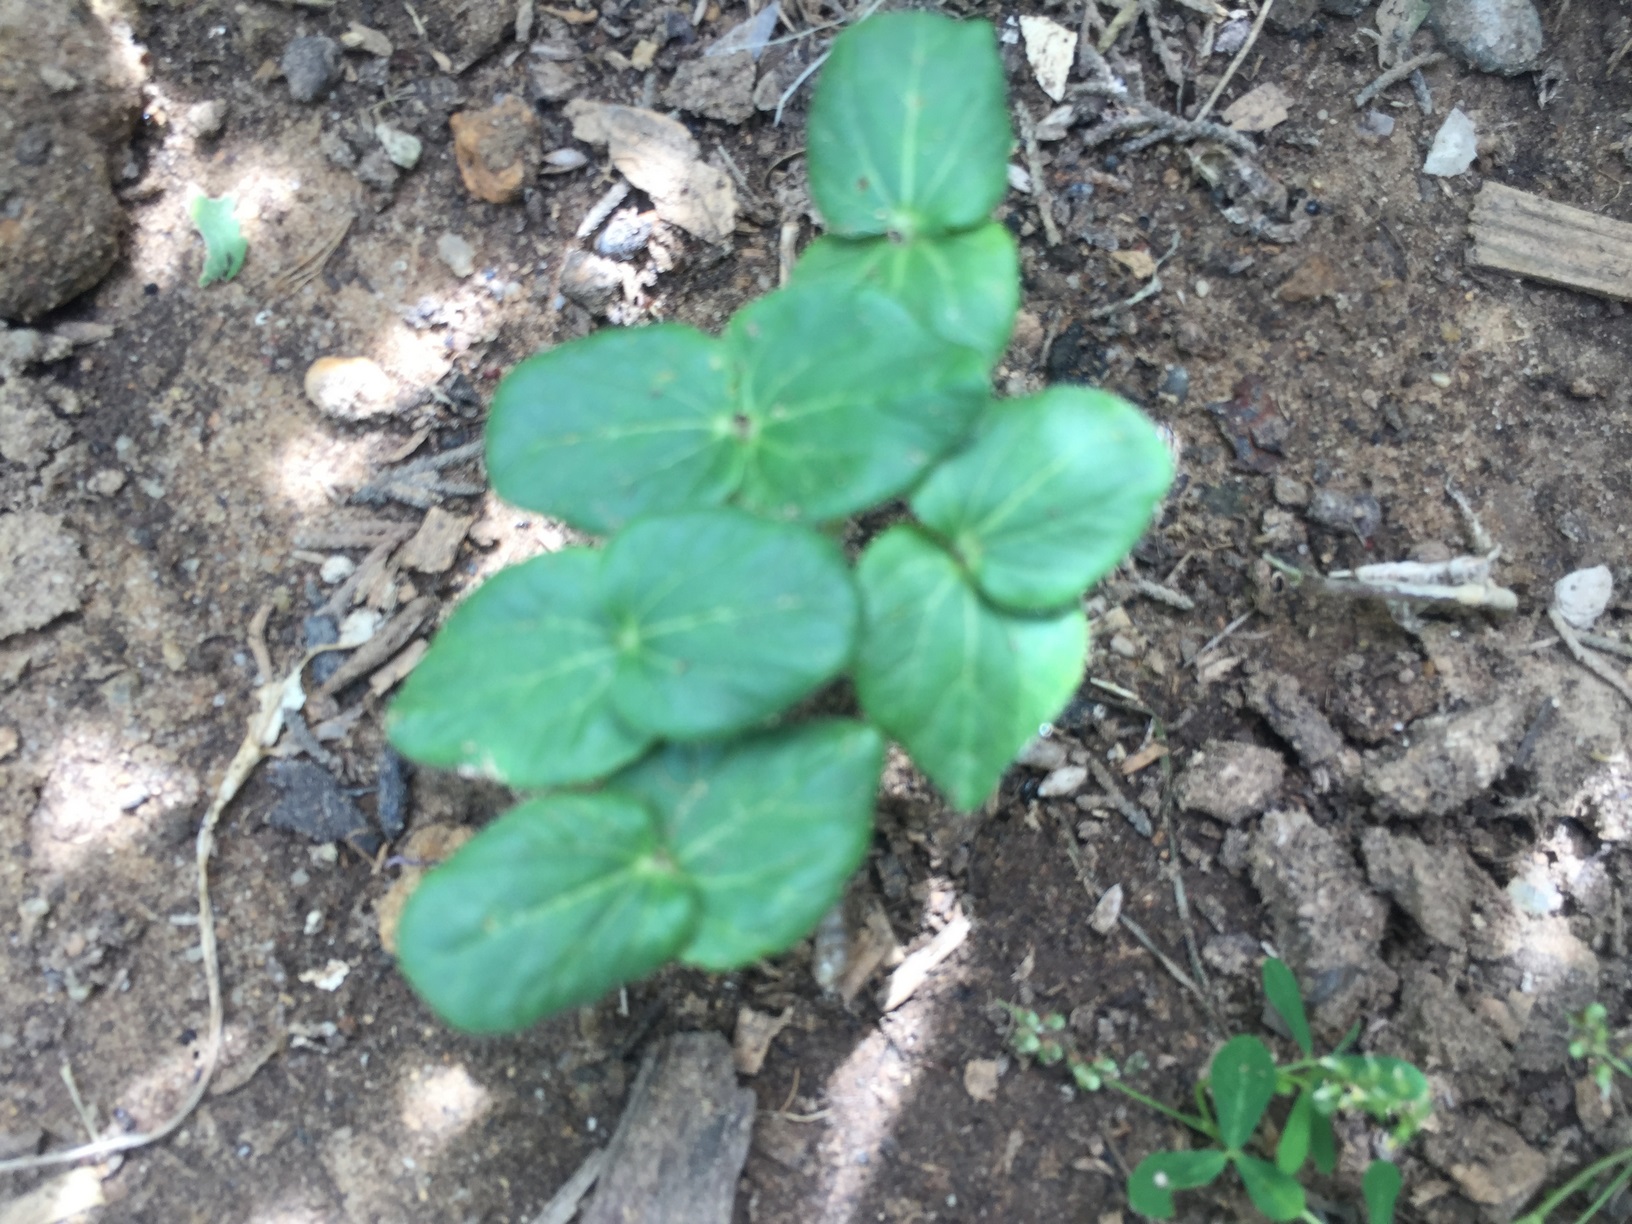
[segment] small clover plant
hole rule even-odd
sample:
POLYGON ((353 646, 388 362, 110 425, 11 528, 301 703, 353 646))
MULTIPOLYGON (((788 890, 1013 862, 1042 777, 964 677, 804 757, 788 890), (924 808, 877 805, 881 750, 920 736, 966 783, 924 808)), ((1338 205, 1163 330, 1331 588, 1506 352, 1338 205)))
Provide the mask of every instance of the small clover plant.
MULTIPOLYGON (((1072 1047, 1063 1017, 1005 1005, 1016 1024, 1009 1040, 1016 1051, 1046 1065, 1065 1063, 1078 1087, 1087 1091, 1116 1090, 1212 1141, 1210 1147, 1152 1153, 1133 1170, 1126 1185, 1131 1208, 1144 1217, 1169 1220, 1175 1216, 1174 1191, 1204 1188, 1233 1166, 1255 1208, 1270 1220, 1317 1222, 1298 1177, 1308 1162, 1324 1175, 1336 1168, 1336 1142, 1331 1119, 1339 1110, 1357 1110, 1391 1126, 1391 1142, 1402 1145, 1423 1126, 1432 1108, 1427 1078, 1412 1064, 1391 1058, 1343 1053, 1315 1057, 1311 1033, 1295 978, 1283 962, 1270 958, 1263 966, 1264 991, 1304 1057, 1278 1066, 1268 1047, 1254 1036, 1236 1036, 1215 1053, 1209 1074, 1195 1085, 1195 1114, 1174 1109, 1130 1087, 1122 1077, 1146 1066, 1138 1055, 1122 1067, 1109 1058, 1085 1059, 1072 1047), (1255 1153, 1253 1141, 1276 1096, 1293 1098, 1272 1152, 1264 1145, 1255 1153)), ((1387 1160, 1373 1160, 1362 1179, 1368 1224, 1390 1224, 1401 1185, 1399 1169, 1387 1160)))
POLYGON ((524 360, 497 387, 485 435, 488 472, 499 495, 606 541, 538 557, 499 573, 458 606, 390 709, 388 735, 404 754, 530 793, 423 881, 399 926, 402 970, 448 1022, 476 1032, 516 1029, 675 960, 724 971, 791 947, 819 921, 866 854, 887 739, 898 741, 959 809, 981 804, 1029 737, 1066 704, 1081 678, 1088 636, 1080 598, 1143 534, 1172 477, 1171 459, 1153 427, 1136 409, 1106 393, 1072 386, 1001 404, 991 399, 991 370, 1007 345, 1020 291, 1016 241, 990 215, 1004 194, 1011 141, 1000 58, 991 26, 916 12, 872 17, 837 38, 812 104, 808 130, 809 187, 830 231, 807 250, 786 288, 744 306, 717 337, 674 323, 602 331, 524 360), (846 518, 898 500, 905 507, 852 565, 834 539, 846 518), (798 718, 791 709, 841 676, 852 680, 859 718, 798 718))
MULTIPOLYGON (((1514 1224, 1543 1224, 1576 1196, 1592 1195, 1587 1207, 1573 1218, 1580 1223, 1594 1218, 1632 1183, 1632 1147, 1622 1148, 1580 1169, 1561 1186, 1548 1193, 1535 1209, 1518 1218, 1514 1224)), ((1568 1050, 1570 1058, 1586 1061, 1590 1077, 1604 1103, 1610 1102, 1616 1075, 1632 1079, 1632 1043, 1613 1037, 1608 1027, 1608 1010, 1596 1001, 1570 1020, 1572 1032, 1568 1050)))

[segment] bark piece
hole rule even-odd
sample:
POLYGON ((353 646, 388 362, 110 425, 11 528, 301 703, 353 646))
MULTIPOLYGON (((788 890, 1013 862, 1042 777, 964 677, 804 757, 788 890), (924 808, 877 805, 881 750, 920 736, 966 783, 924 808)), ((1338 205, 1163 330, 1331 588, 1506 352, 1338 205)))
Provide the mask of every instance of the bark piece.
POLYGON ((1487 180, 1476 198, 1469 227, 1473 245, 1470 263, 1618 300, 1632 300, 1632 225, 1551 201, 1487 180))
POLYGON ((754 1092, 737 1086, 731 1047, 717 1032, 677 1034, 668 1038, 647 1056, 632 1088, 625 1111, 607 1151, 607 1162, 594 1195, 581 1216, 583 1224, 730 1224, 739 1177, 749 1146, 756 1104, 754 1092))

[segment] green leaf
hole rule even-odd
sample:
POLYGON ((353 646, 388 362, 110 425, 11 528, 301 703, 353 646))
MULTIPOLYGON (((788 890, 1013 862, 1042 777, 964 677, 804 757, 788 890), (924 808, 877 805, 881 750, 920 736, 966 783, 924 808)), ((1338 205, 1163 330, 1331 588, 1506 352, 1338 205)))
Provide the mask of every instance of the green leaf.
POLYGON ((1026 741, 1064 706, 1080 681, 1087 641, 1086 623, 1077 608, 1042 617, 1015 616, 991 607, 965 580, 953 559, 914 528, 896 526, 871 542, 856 570, 864 606, 864 625, 855 673, 856 694, 869 717, 902 745, 959 809, 970 810, 986 798, 1026 741))
POLYGON ((1231 1158, 1254 1206, 1271 1221, 1290 1221, 1302 1218, 1306 1207, 1304 1188, 1295 1179, 1268 1162, 1236 1152, 1231 1158))
POLYGON ((1362 1181, 1362 1194, 1367 1210, 1368 1224, 1392 1224, 1396 1200, 1402 1187, 1402 1176, 1397 1166, 1385 1160, 1374 1160, 1368 1167, 1362 1181))
POLYGON ((604 613, 619 660, 611 694, 616 710, 629 725, 656 737, 686 740, 731 733, 773 715, 838 674, 851 658, 858 616, 857 597, 841 551, 834 542, 800 526, 763 521, 737 509, 719 508, 639 520, 614 538, 605 549, 600 585, 604 613))
POLYGON ((1312 1119, 1316 1117, 1311 1094, 1305 1089, 1299 1093, 1288 1116, 1276 1149, 1275 1164, 1283 1172, 1295 1176, 1302 1166, 1309 1153, 1312 1119))
POLYGON ((651 742, 652 734, 631 728, 613 711, 610 696, 619 660, 602 615, 599 585, 602 556, 584 548, 541 556, 499 572, 458 606, 392 705, 387 722, 389 738, 402 753, 425 763, 491 777, 520 789, 589 781, 636 759, 651 742))
POLYGON ((676 862, 701 891, 700 923, 681 959, 718 972, 785 950, 808 933, 843 892, 869 845, 884 749, 883 737, 864 723, 819 720, 726 745, 676 746, 652 755, 609 783, 610 787, 640 796, 657 815, 676 862))
POLYGON ((501 381, 493 399, 486 434, 487 469, 495 491, 512 504, 553 515, 585 531, 607 534, 638 515, 721 504, 740 480, 741 444, 737 435, 726 356, 721 343, 687 326, 660 324, 637 328, 610 328, 531 357, 518 365, 501 381))
POLYGON ((815 280, 795 285, 752 303, 732 319, 728 340, 739 368, 738 407, 747 420, 746 469, 739 500, 748 508, 771 517, 830 521, 869 507, 907 488, 927 467, 964 439, 986 402, 988 387, 986 369, 978 354, 933 335, 885 293, 840 282, 815 280))
POLYGON ((448 1023, 476 1033, 519 1029, 552 1012, 593 1002, 608 990, 657 968, 685 946, 700 911, 696 889, 665 859, 653 815, 636 799, 609 794, 552 796, 528 802, 499 818, 425 878, 406 905, 398 931, 400 966, 414 987, 448 1023))
POLYGON ((828 278, 878 288, 903 305, 919 323, 944 340, 975 349, 991 364, 1006 350, 1018 306, 1020 277, 1017 242, 1006 226, 991 221, 964 233, 902 241, 885 237, 855 240, 824 236, 805 249, 793 273, 796 282, 828 278))
POLYGON ((1296 978, 1284 962, 1277 958, 1268 958, 1262 965, 1262 978, 1266 998, 1288 1028, 1293 1038, 1306 1057, 1312 1056, 1313 1048, 1312 1038, 1296 978))
POLYGON ((1130 1206, 1139 1214, 1157 1219, 1171 1219, 1174 1214, 1173 1191, 1204 1187, 1214 1181, 1223 1170, 1227 1162, 1226 1154, 1216 1148, 1195 1151, 1173 1152, 1156 1152, 1142 1160, 1129 1177, 1127 1188, 1130 1206))
POLYGON ((967 566, 977 585, 997 604, 1023 611, 1057 608, 1073 600, 1120 561, 1145 531, 1174 474, 1170 455, 1149 421, 1129 404, 1105 392, 1061 386, 1034 397, 992 405, 973 444, 936 468, 911 500, 916 515, 945 538, 967 566))
POLYGON ((1323 1175, 1330 1175, 1336 1167, 1337 1156, 1336 1139, 1330 1116, 1315 1109, 1311 1116, 1310 1125, 1310 1155, 1317 1171, 1323 1175))
POLYGON ((1415 1133, 1432 1112, 1430 1085, 1422 1072, 1411 1063, 1395 1058, 1372 1055, 1328 1055, 1317 1063, 1331 1077, 1317 1092, 1316 1106, 1320 1108, 1323 1095, 1334 1103, 1322 1111, 1329 1114, 1335 1109, 1359 1109, 1379 1121, 1393 1121, 1393 1138, 1401 1144, 1415 1133))
POLYGON ((212 198, 198 194, 193 198, 190 211, 192 221, 206 243, 206 256, 199 282, 199 287, 206 287, 218 280, 231 280, 239 273, 246 259, 247 246, 234 213, 234 202, 231 197, 212 198))
POLYGON ((1216 1107, 1220 1138, 1228 1149, 1239 1150, 1249 1141, 1275 1092, 1276 1076, 1273 1056, 1260 1040, 1243 1034, 1232 1039, 1214 1056, 1210 1074, 1211 1091, 1216 1107))
POLYGON ((1002 65, 990 24, 960 21, 922 12, 896 12, 870 18, 837 38, 814 93, 807 128, 810 192, 831 232, 845 237, 893 233, 908 237, 967 229, 986 219, 1007 190, 1007 159, 1012 142, 1002 65))

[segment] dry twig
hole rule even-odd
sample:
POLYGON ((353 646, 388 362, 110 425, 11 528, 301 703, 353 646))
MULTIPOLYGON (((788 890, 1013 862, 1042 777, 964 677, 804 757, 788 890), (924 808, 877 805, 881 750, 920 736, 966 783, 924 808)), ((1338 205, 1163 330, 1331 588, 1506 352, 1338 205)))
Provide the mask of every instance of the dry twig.
POLYGON ((1206 101, 1195 116, 1195 121, 1205 121, 1217 100, 1253 47, 1266 20, 1273 8, 1275 0, 1265 0, 1243 43, 1206 101))
POLYGON ((1032 189, 1038 208, 1046 240, 1050 246, 1058 245, 1062 239, 1053 214, 1053 196, 1047 184, 1035 127, 1035 121, 1025 103, 1016 102, 1016 115, 1032 183, 1032 189))
POLYGON ((1355 108, 1362 108, 1376 98, 1380 93, 1394 84, 1406 79, 1423 68, 1438 63, 1445 58, 1441 52, 1430 52, 1415 57, 1385 71, 1355 96, 1354 102, 1355 108))

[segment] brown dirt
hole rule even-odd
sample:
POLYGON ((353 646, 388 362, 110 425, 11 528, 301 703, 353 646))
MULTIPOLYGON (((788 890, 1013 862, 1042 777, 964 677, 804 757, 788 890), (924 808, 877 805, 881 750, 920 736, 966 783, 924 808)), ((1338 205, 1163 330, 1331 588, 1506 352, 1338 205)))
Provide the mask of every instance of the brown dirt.
MULTIPOLYGON (((1305 38, 1266 34, 1228 97, 1272 79, 1294 98, 1293 117, 1266 141, 1265 168, 1321 206, 1307 238, 1283 249, 1235 233, 1166 145, 1123 158, 1093 223, 1158 254, 1178 235, 1162 293, 1110 324, 1087 313, 1138 288, 1120 265, 1076 239, 1046 247, 1028 198, 1007 204, 1025 243, 1025 308, 1035 324, 998 376, 1009 390, 1089 376, 1145 404, 1184 443, 1183 482, 1137 559, 1197 601, 1185 614, 1109 587, 1095 611, 1125 610, 1136 659, 1096 646, 1090 674, 1134 693, 1165 725, 1174 773, 1208 740, 1244 739, 1282 751, 1290 768, 1275 805, 1308 811, 1345 864, 1375 824, 1460 852, 1497 886, 1531 866, 1567 883, 1558 930, 1598 953, 1597 997, 1626 1018, 1624 851, 1590 820, 1623 799, 1628 709, 1543 639, 1551 582, 1578 565, 1611 564, 1624 591, 1632 372, 1622 307, 1481 272, 1464 264, 1467 211, 1481 174, 1607 215, 1632 219, 1617 140, 1627 67, 1606 81, 1615 7, 1579 1, 1548 38, 1565 85, 1543 110, 1529 83, 1440 68, 1431 75, 1439 114, 1459 103, 1492 138, 1473 175, 1442 182, 1417 173, 1438 121, 1404 106, 1387 142, 1357 135, 1349 98, 1374 75, 1372 51, 1344 18, 1305 38), (1378 607, 1294 591, 1258 560, 1265 548, 1329 568, 1465 546, 1447 479, 1468 497, 1504 550, 1497 574, 1520 595, 1519 615, 1406 634, 1378 607), (1421 816, 1386 819, 1363 780, 1426 732, 1415 720, 1514 703, 1516 734, 1491 735, 1502 766, 1421 816), (1270 477, 1240 470, 1209 411, 1257 374, 1292 425, 1276 473, 1317 489, 1375 496, 1383 521, 1366 541, 1276 505, 1270 477), (1360 776, 1307 759, 1248 690, 1270 673, 1289 674, 1346 739, 1360 776), (1240 662, 1207 683, 1186 660, 1247 609, 1259 613, 1219 649, 1240 662), (1515 770, 1518 741, 1549 694, 1565 704, 1515 770), (1191 382, 1183 403, 1157 392, 1178 363, 1191 382), (1321 296, 1286 302, 1275 291, 1290 276, 1321 296)), ((250 714, 255 667, 245 632, 258 606, 271 602, 270 652, 281 667, 297 657, 300 620, 325 593, 295 544, 422 428, 436 451, 475 437, 481 401, 497 374, 538 346, 589 329, 587 314, 549 301, 562 244, 605 185, 594 168, 546 180, 532 204, 479 204, 460 186, 446 114, 524 88, 530 59, 503 40, 460 76, 442 75, 402 5, 343 0, 334 12, 206 0, 143 4, 132 17, 151 60, 125 258, 108 281, 52 318, 113 324, 116 337, 23 377, 79 396, 73 441, 43 473, 0 463, 0 508, 58 514, 83 547, 90 581, 78 613, 0 643, 0 727, 21 741, 0 762, 0 889, 10 925, 0 953, 0 1132, 80 1136, 60 1068, 114 1125, 150 1126, 181 1098, 202 1051, 203 985, 193 958, 191 835, 250 714), (362 55, 326 102, 300 107, 256 70, 299 32, 339 34, 353 18, 389 34, 393 118, 425 139, 425 160, 387 198, 323 157, 318 138, 380 100, 362 55), (368 354, 406 388, 474 389, 354 427, 326 421, 301 394, 302 372, 321 354, 368 354), (185 199, 191 183, 246 204, 251 261, 238 281, 201 290, 185 199), (312 284, 280 299, 272 284, 352 214, 350 233, 312 284), (197 141, 183 130, 188 106, 215 97, 231 103, 223 135, 197 141), (478 274, 458 282, 435 255, 445 231, 473 244, 478 274), (443 305, 442 326, 414 331, 402 311, 426 298, 443 305), (86 483, 109 468, 126 477, 112 494, 86 483), (16 907, 42 898, 50 908, 37 925, 16 907)), ((228 1006, 227 1082, 282 1046, 233 1092, 211 1097, 174 1140, 130 1154, 104 1184, 105 1218, 129 1221, 527 1221, 614 1125, 641 1049, 668 1030, 733 1027, 739 1006, 794 1012, 752 1085, 763 1109, 738 1200, 740 1220, 1095 1220, 1124 1206, 1119 1169, 1174 1136, 1114 1096, 1072 1097, 1058 1074, 1006 1063, 989 1102, 965 1090, 965 1063, 1005 1057, 997 998, 1061 1010, 1093 1051, 1153 1057, 1145 1089, 1178 1102, 1220 1036, 1194 998, 1123 932, 1092 934, 1093 903, 1062 848, 1062 827, 1163 949, 1188 964, 1167 871, 1176 850, 1224 1022, 1258 1032, 1257 943, 1297 936, 1298 915, 1264 903, 1239 831, 1182 811, 1147 840, 1092 798, 1037 800, 1035 773, 1017 768, 985 819, 952 819, 906 774, 891 782, 867 879, 903 946, 924 941, 960 908, 975 922, 969 940, 902 1008, 881 1017, 870 986, 848 1009, 813 986, 808 950, 720 979, 674 970, 514 1038, 475 1040, 444 1031, 407 989, 377 941, 374 915, 391 877, 343 848, 336 861, 263 822, 277 792, 258 776, 229 811, 213 869, 228 1006), (300 979, 338 958, 350 972, 332 993, 300 979)), ((1522 1021, 1522 997, 1553 982, 1518 952, 1425 937, 1403 896, 1389 912, 1373 988, 1352 992, 1367 1046, 1431 1058, 1447 1133, 1501 1121, 1566 1169, 1615 1129, 1578 1120, 1570 1067, 1522 1021), (1487 1048, 1439 1030, 1473 1013, 1513 1064, 1470 1085, 1456 1075, 1458 1051, 1487 1048), (1462 994, 1459 1012, 1412 992, 1425 972, 1462 994)), ((650 289, 649 313, 713 326, 778 276, 775 205, 719 258, 689 240, 650 289)), ((601 54, 632 49, 639 6, 575 27, 542 16, 539 34, 579 48, 583 96, 639 104, 644 82, 601 54)), ((706 152, 722 146, 766 201, 797 167, 802 110, 786 124, 692 122, 706 152)), ((552 531, 486 499, 456 499, 498 543, 414 584, 446 600, 552 531)), ((1100 688, 1088 687, 1062 732, 1095 757, 1142 746, 1150 720, 1100 688)), ((1406 1156, 1408 1218, 1453 1222, 1481 1216, 1417 1144, 1406 1156)), ((415 778, 411 826, 485 819, 498 797, 423 772, 415 778)), ((457 57, 481 6, 423 0, 429 43, 457 57)), ((371 786, 380 742, 373 710, 340 749, 347 784, 371 786)), ((1105 163, 1072 139, 1046 147, 1056 194, 1105 163)), ((1154 809, 1170 782, 1160 764, 1125 785, 1154 809)), ((572 143, 558 103, 538 107, 548 149, 572 143)), ((1011 47, 1012 81, 1035 114, 1046 104, 1011 47)), ((693 52, 674 45, 657 57, 657 87, 693 52)), ((1139 35, 1152 95, 1171 98, 1139 35)), ((1191 1207, 1188 1218, 1237 1218, 1237 1206, 1191 1207)))

